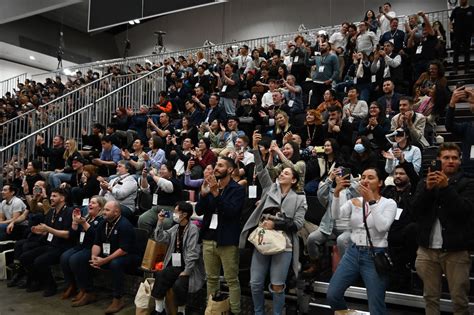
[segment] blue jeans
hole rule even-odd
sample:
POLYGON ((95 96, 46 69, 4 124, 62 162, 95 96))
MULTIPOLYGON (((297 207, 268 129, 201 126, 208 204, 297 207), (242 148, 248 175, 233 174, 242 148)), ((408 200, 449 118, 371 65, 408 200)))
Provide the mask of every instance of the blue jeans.
MULTIPOLYGON (((329 304, 333 310, 344 310, 348 308, 344 299, 344 294, 348 287, 350 286, 361 276, 367 289, 367 294, 370 313, 375 315, 380 314, 386 314, 385 293, 388 278, 379 276, 376 271, 373 259, 370 251, 368 247, 360 247, 353 244, 346 252, 342 258, 335 272, 330 281, 327 293, 327 299, 329 304)), ((376 253, 385 251, 385 248, 375 248, 376 253)))
POLYGON ((61 172, 57 173, 51 173, 49 177, 49 181, 51 186, 51 188, 55 188, 59 187, 62 182, 70 181, 72 176, 72 174, 70 173, 64 173, 61 172))
POLYGON ((60 263, 64 276, 64 280, 68 286, 74 284, 80 289, 82 289, 88 292, 92 291, 93 285, 92 269, 89 265, 89 261, 91 257, 91 249, 84 248, 77 246, 70 249, 63 253, 60 259, 60 263))
POLYGON ((274 292, 271 287, 271 285, 281 285, 285 287, 288 271, 292 262, 292 252, 283 252, 279 254, 271 255, 263 255, 254 248, 251 265, 250 274, 251 272, 250 284, 252 293, 252 297, 254 305, 254 315, 265 315, 264 287, 268 269, 270 269, 270 287, 269 289, 272 294, 273 300, 273 314, 276 315, 282 314, 285 303, 285 294, 284 289, 280 292, 274 292))

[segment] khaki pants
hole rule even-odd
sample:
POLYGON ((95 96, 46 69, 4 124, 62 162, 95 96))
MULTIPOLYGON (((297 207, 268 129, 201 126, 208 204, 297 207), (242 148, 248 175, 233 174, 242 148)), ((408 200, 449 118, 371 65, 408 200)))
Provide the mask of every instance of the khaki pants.
POLYGON ((231 311, 235 314, 240 314, 240 302, 241 296, 240 285, 238 276, 239 272, 239 250, 237 246, 221 246, 217 247, 217 243, 215 241, 203 240, 203 254, 205 269, 207 276, 207 297, 215 293, 219 288, 219 278, 222 266, 224 273, 224 277, 229 288, 230 301, 231 311))
POLYGON ((423 295, 426 305, 426 314, 431 315, 440 314, 440 307, 439 302, 441 294, 442 274, 446 275, 453 306, 454 314, 461 315, 469 315, 468 296, 470 287, 469 278, 471 263, 468 251, 444 252, 441 250, 418 247, 417 256, 415 265, 418 274, 423 281, 424 291, 423 295))

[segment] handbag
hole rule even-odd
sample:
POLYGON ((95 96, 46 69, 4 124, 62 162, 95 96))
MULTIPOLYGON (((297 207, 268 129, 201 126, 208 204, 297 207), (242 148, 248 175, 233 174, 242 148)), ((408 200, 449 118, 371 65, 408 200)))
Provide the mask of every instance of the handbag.
POLYGON ((286 248, 286 239, 285 235, 283 231, 271 230, 264 229, 261 224, 249 235, 248 239, 262 255, 272 255, 277 254, 283 252, 286 248))
POLYGON ((365 215, 366 211, 366 203, 363 199, 363 219, 369 243, 372 258, 374 259, 374 263, 376 271, 379 276, 387 276, 391 271, 393 267, 393 263, 388 253, 384 251, 383 253, 375 253, 369 230, 367 224, 367 220, 365 215))
POLYGON ((225 315, 229 314, 230 310, 230 301, 228 296, 220 293, 217 293, 214 295, 209 296, 208 303, 205 311, 205 315, 225 315))
POLYGON ((153 308, 154 304, 154 299, 151 295, 155 280, 154 278, 146 278, 140 285, 137 292, 134 300, 136 308, 136 315, 141 315, 150 314, 153 308))

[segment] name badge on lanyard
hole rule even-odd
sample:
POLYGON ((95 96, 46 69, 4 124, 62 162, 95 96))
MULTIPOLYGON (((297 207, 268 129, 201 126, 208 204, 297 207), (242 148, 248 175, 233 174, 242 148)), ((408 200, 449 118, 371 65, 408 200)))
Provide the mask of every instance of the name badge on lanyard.
POLYGON ((211 229, 215 229, 213 230, 217 229, 218 223, 218 216, 216 213, 212 215, 212 217, 211 222, 209 228, 211 229))
POLYGON ((172 253, 172 266, 175 267, 180 267, 182 266, 181 259, 181 253, 172 253))
POLYGON ((54 237, 55 236, 51 233, 48 233, 47 240, 48 242, 52 242, 52 241, 54 237))
POLYGON ((83 243, 85 236, 85 232, 81 232, 80 235, 80 239, 79 240, 80 244, 84 244, 83 243))
POLYGON ((104 243, 102 244, 103 254, 107 256, 110 255, 111 248, 110 243, 104 243))

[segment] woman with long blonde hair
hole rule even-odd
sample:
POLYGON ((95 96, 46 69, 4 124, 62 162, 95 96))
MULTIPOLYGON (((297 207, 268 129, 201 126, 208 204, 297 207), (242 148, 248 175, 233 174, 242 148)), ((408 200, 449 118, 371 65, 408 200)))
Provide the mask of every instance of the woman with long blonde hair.
POLYGON ((65 159, 65 167, 62 169, 56 169, 53 173, 49 175, 49 182, 52 188, 56 188, 60 186, 62 182, 67 182, 71 180, 72 173, 74 169, 74 160, 82 160, 82 157, 78 151, 77 143, 75 139, 70 138, 65 141, 65 150, 63 156, 64 161, 65 159))

